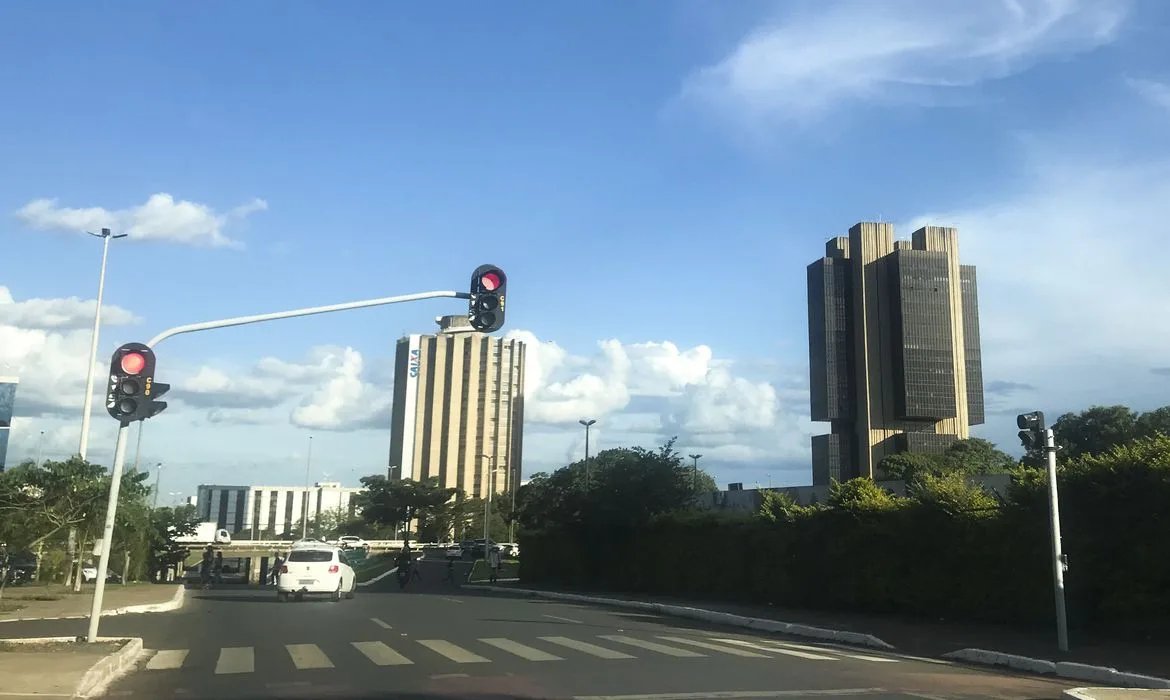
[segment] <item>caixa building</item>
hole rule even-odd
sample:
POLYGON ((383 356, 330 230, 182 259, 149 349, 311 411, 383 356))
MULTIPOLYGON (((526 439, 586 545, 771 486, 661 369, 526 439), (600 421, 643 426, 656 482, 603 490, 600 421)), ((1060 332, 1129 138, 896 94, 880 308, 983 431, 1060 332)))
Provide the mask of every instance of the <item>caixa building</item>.
POLYGON ((261 539, 299 533, 306 513, 310 523, 320 514, 335 513, 344 517, 352 516, 357 508, 353 495, 364 491, 359 487, 345 487, 337 482, 318 482, 310 487, 298 486, 258 486, 202 485, 198 487, 196 502, 197 513, 203 522, 215 522, 217 527, 228 530, 234 536, 250 539, 261 539))

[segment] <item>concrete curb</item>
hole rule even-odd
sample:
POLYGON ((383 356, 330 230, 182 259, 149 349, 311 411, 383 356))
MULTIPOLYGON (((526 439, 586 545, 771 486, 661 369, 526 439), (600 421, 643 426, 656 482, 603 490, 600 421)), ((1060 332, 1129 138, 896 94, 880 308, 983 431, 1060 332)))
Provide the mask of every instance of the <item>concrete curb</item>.
MULTIPOLYGON (((162 603, 138 605, 102 611, 102 617, 117 615, 162 612, 167 612, 181 608, 185 602, 186 588, 181 585, 170 601, 162 603)), ((89 614, 79 614, 53 617, 25 617, 2 619, 0 623, 8 623, 53 620, 80 619, 88 618, 89 614)))
POLYGON ((1062 697, 1072 700, 1098 700, 1097 691, 1107 691, 1109 695, 1116 695, 1120 694, 1135 700, 1145 697, 1164 698, 1170 697, 1170 691, 1135 688, 1080 687, 1062 690, 1062 697))
MULTIPOLYGON (((141 638, 114 637, 98 637, 97 642, 125 642, 121 649, 104 657, 89 668, 82 677, 74 691, 73 698, 87 698, 99 696, 107 689, 109 685, 129 672, 133 668, 135 663, 144 652, 143 642, 141 638)), ((79 643, 80 637, 40 637, 38 638, 25 638, 3 639, 3 643, 27 644, 50 643, 79 643)))
POLYGON ((463 585, 463 589, 511 594, 520 594, 526 596, 603 605, 657 613, 713 623, 779 633, 840 643, 886 650, 895 650, 893 646, 872 635, 817 627, 762 618, 750 617, 692 607, 564 593, 526 589, 502 589, 489 586, 463 585))
POLYGON ((185 586, 179 586, 171 600, 163 603, 149 604, 130 606, 102 611, 102 617, 116 615, 149 613, 168 612, 181 608, 185 602, 186 590, 185 586))
MULTIPOLYGON (((84 698, 97 697, 103 694, 112 683, 128 673, 133 669, 136 661, 144 652, 142 638, 126 638, 126 643, 120 650, 95 663, 86 673, 78 684, 74 694, 74 698, 84 698)), ((98 640, 105 641, 105 637, 98 640)))
MULTIPOLYGON (((1123 672, 1110 667, 1097 666, 1073 662, 1057 662, 980 649, 968 648, 959 650, 943 655, 946 659, 983 665, 1000 666, 1028 672, 1076 680, 1083 680, 1108 684, 1123 689, 1170 689, 1170 680, 1141 674, 1123 672)), ((1075 690, 1080 691, 1093 689, 1080 688, 1075 690)))
POLYGON ((365 587, 374 584, 391 575, 397 572, 398 567, 395 567, 373 578, 368 581, 355 583, 357 587, 365 587))

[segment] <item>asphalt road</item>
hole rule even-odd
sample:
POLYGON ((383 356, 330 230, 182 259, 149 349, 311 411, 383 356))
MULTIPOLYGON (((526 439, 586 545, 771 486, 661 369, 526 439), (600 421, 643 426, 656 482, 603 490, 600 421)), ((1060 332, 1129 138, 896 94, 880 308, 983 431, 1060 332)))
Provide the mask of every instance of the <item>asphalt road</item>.
MULTIPOLYGON (((141 636, 148 652, 134 673, 113 685, 108 696, 132 698, 476 698, 598 698, 628 700, 693 700, 706 697, 737 698, 865 697, 963 700, 967 698, 1055 698, 1069 684, 853 648, 826 645, 666 617, 591 606, 469 592, 442 583, 443 563, 423 563, 423 578, 400 592, 393 577, 360 591, 354 600, 279 603, 271 590, 236 588, 189 592, 187 604, 176 613, 120 616, 103 621, 103 636, 141 636)), ((0 624, 0 637, 83 634, 84 619, 0 624)))

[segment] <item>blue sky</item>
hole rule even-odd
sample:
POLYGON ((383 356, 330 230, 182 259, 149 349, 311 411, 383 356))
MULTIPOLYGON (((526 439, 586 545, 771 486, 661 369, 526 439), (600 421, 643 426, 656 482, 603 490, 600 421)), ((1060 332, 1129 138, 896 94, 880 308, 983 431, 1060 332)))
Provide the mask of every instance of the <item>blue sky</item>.
MULTIPOLYGON (((81 385, 88 337, 83 306, 95 296, 99 243, 77 230, 106 220, 133 233, 113 246, 105 302, 114 308, 99 353, 178 323, 464 285, 471 269, 484 261, 502 265, 511 279, 508 327, 539 343, 536 421, 529 423, 526 473, 554 467, 580 450, 576 414, 598 416, 601 444, 649 443, 675 433, 723 481, 807 483, 808 423, 805 267, 832 237, 859 220, 894 221, 905 236, 921 221, 958 225, 964 261, 979 266, 989 402, 998 411, 979 432, 1013 448, 1015 408, 1076 409, 1098 402, 1161 405, 1159 313, 1170 309, 1170 290, 1154 263, 1127 259, 1138 246, 1159 241, 1170 206, 1170 60, 1164 50, 1170 8, 1158 2, 1047 0, 1007 2, 671 2, 420 4, 205 3, 181 7, 142 2, 0 9, 0 167, 0 282, 12 299, 0 358, 23 377, 19 397, 31 410, 14 430, 12 453, 32 453, 43 429, 50 453, 76 443, 81 385), (29 299, 58 306, 53 324, 28 321, 29 299), (1037 320, 1018 308, 1021 293, 1053 311, 1037 320)), ((319 469, 345 481, 385 468, 388 435, 376 425, 389 390, 388 360, 400 333, 431 331, 435 315, 461 311, 457 302, 425 302, 175 338, 159 348, 177 400, 148 430, 143 460, 166 462, 171 489, 190 492, 200 482, 299 482, 309 433, 319 469)), ((112 420, 95 416, 94 457, 112 445, 112 420)))

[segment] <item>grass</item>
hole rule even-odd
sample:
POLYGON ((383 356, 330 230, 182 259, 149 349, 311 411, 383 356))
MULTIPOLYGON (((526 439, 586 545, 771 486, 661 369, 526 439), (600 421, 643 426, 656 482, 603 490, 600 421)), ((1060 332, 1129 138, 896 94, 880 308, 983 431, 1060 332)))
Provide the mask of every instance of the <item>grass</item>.
POLYGON ((16 643, 0 641, 0 653, 39 652, 79 652, 105 654, 113 653, 121 649, 125 642, 101 642, 90 644, 83 642, 34 642, 16 643))
POLYGON ((395 567, 394 557, 389 554, 379 554, 372 556, 366 558, 359 567, 355 567, 355 574, 358 582, 367 582, 388 571, 395 567))
MULTIPOLYGON (((467 581, 471 583, 490 581, 489 570, 484 560, 478 558, 474 563, 470 574, 467 581)), ((499 575, 499 579, 511 579, 518 578, 519 572, 519 560, 503 560, 501 564, 499 575)))
POLYGON ((5 599, 6 600, 0 600, 0 614, 18 611, 26 606, 22 604, 5 599))

